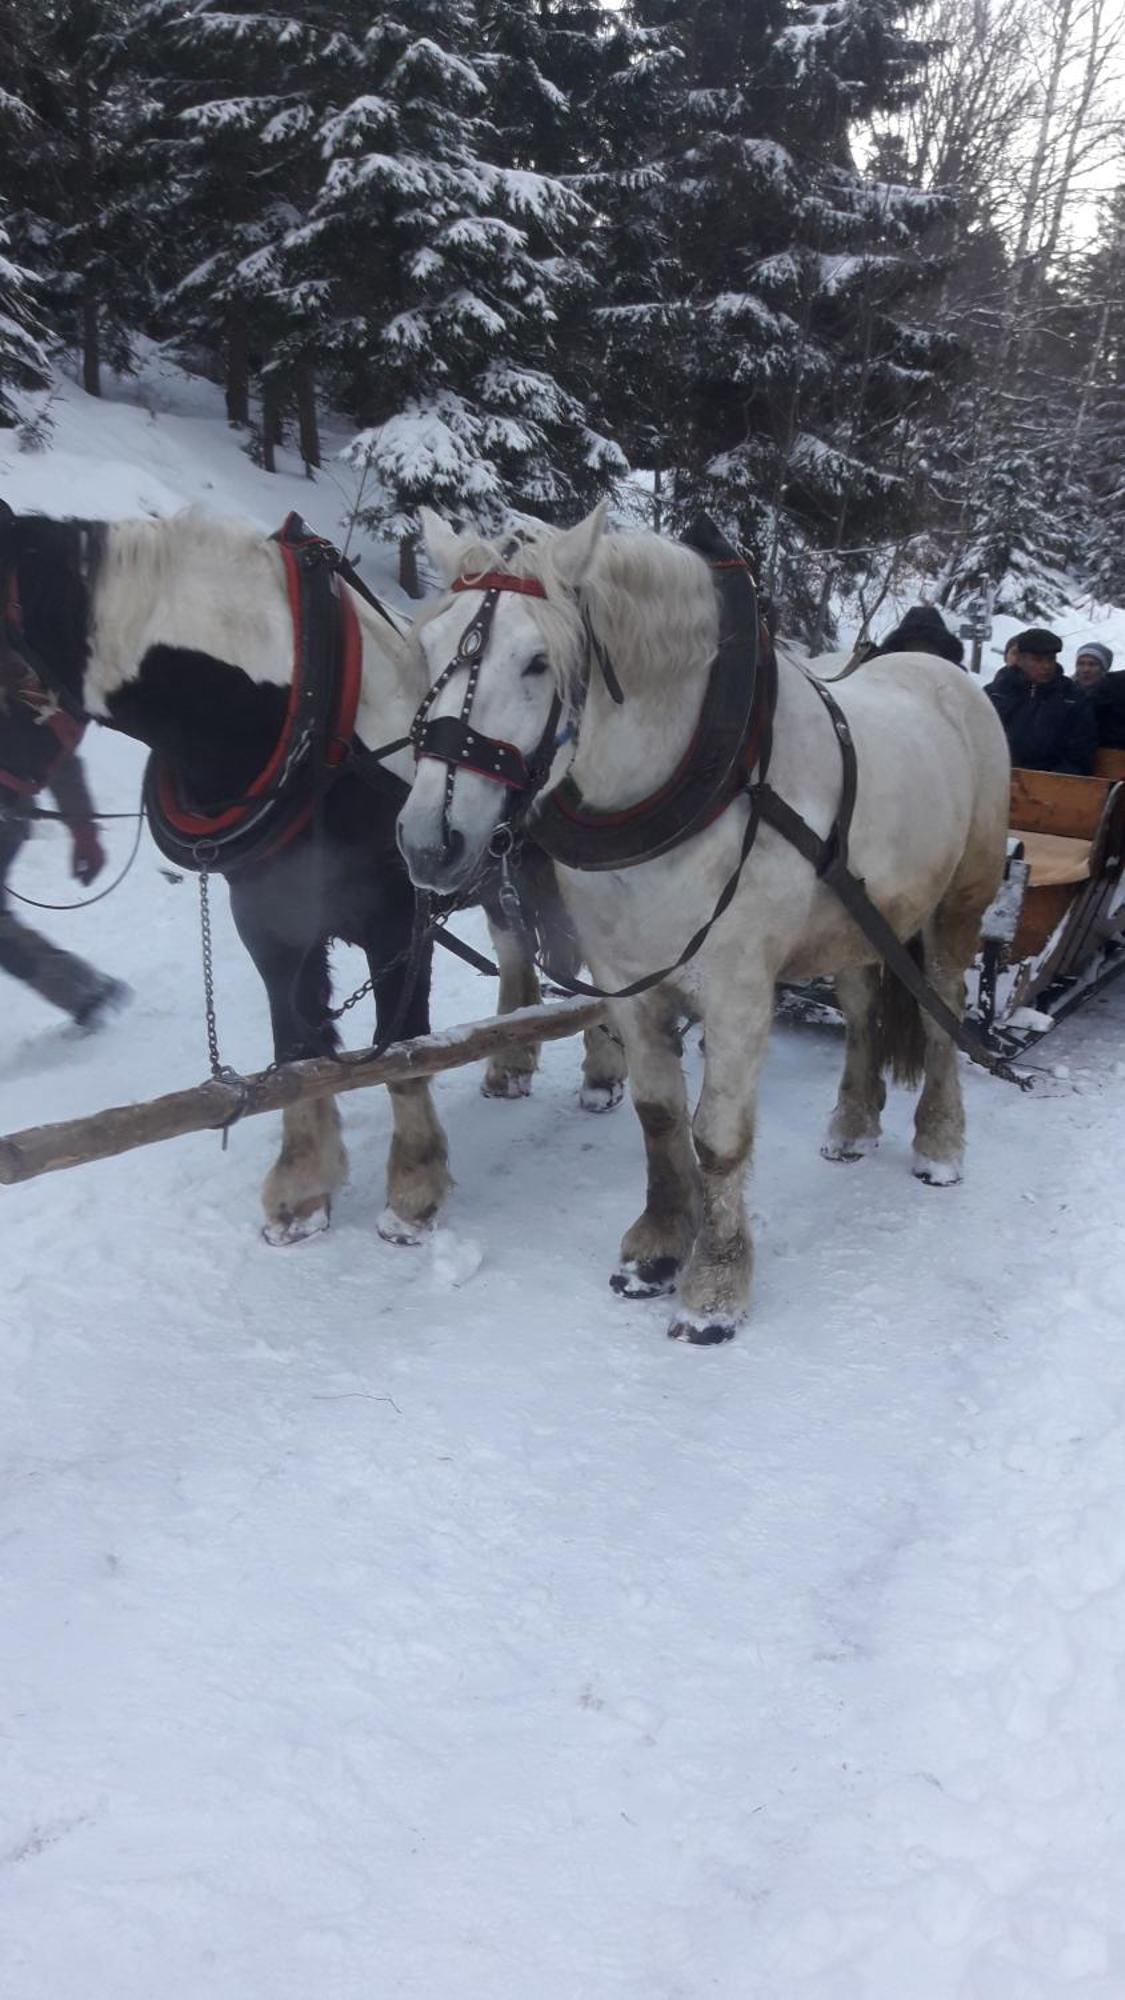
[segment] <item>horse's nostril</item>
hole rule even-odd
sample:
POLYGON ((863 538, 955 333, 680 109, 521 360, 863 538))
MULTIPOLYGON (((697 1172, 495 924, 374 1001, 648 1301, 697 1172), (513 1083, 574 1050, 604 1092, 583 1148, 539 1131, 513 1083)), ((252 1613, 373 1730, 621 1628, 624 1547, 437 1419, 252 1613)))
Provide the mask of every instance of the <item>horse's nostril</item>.
POLYGON ((450 828, 445 835, 444 842, 444 857, 447 862, 457 860, 464 853, 465 843, 463 834, 455 828, 450 828))

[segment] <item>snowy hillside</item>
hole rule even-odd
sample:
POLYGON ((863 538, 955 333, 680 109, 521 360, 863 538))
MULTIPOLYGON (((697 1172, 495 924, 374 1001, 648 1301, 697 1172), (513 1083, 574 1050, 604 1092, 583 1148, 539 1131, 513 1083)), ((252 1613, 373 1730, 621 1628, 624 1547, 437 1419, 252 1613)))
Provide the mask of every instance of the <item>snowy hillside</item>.
MULTIPOLYGON (((664 1307, 618 1301, 605 1284, 620 1234, 641 1204, 641 1142, 631 1110, 595 1120, 576 1106, 577 1044, 554 1044, 527 1103, 485 1102, 470 1070, 438 1081, 458 1184, 444 1227, 425 1249, 395 1250, 375 1235, 388 1117, 378 1091, 344 1100, 353 1172, 329 1234, 288 1252, 259 1241, 258 1190, 277 1138, 271 1120, 181 1141, 0 1193, 4 1246, 0 1397, 0 1983, 5 2000, 909 2000, 1120 2000, 1125 1991, 1125 1735, 1125 1281, 1120 1273, 1125 1165, 1125 994, 1119 988, 1053 1037, 1038 1059, 1054 1071, 1033 1098, 968 1075, 969 1171, 963 1187, 933 1192, 909 1176, 909 1100, 895 1093, 878 1157, 845 1169, 817 1156, 840 1061, 832 1035, 778 1030, 765 1079, 754 1196, 759 1251, 752 1326, 731 1348, 694 1351, 663 1339, 664 1307)), ((197 1082, 205 1072, 194 884, 168 881, 148 843, 124 888, 97 908, 40 922, 136 988, 133 1010, 98 1037, 79 1041, 23 988, 5 982, 0 1130, 197 1082)), ((165 375, 104 409, 61 389, 53 443, 37 455, 0 441, 0 491, 17 505, 107 515, 197 501, 274 526, 291 504, 334 535, 347 504, 330 479, 267 478, 242 456, 208 389, 165 375)), ((217 947, 223 1054, 248 1067, 269 1054, 263 996, 222 911, 217 947)), ((104 809, 132 806, 141 762, 133 745, 91 730, 88 763, 104 809)), ((447 959, 436 969, 439 1024, 485 1015, 491 986, 447 959)), ((66 847, 51 830, 20 857, 17 887, 64 900, 66 847)))

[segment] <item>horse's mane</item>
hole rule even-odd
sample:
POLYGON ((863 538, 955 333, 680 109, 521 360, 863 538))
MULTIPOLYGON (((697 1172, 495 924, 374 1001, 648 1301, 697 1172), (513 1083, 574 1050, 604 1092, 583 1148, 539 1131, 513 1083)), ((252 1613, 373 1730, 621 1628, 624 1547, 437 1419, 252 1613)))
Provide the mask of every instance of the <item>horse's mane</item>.
POLYGON ((169 516, 154 518, 126 518, 109 523, 101 552, 101 566, 114 568, 120 575, 131 572, 147 581, 163 581, 175 567, 178 571, 187 561, 204 560, 210 570, 236 566, 244 573, 246 562, 259 555, 272 564, 266 532, 243 520, 211 515, 194 505, 169 516))
MULTIPOLYGON (((458 549, 458 577, 469 578, 497 569, 539 580, 547 593, 545 599, 527 597, 520 600, 537 626, 557 690, 568 706, 579 692, 587 650, 584 611, 597 640, 604 647, 626 692, 672 685, 694 669, 705 667, 716 651, 719 608, 706 562, 689 549, 646 530, 603 534, 580 590, 580 602, 561 576, 556 559, 560 531, 547 529, 508 555, 501 545, 470 535, 463 538, 458 549)), ((418 630, 448 607, 444 594, 422 613, 414 627, 416 645, 418 630)))

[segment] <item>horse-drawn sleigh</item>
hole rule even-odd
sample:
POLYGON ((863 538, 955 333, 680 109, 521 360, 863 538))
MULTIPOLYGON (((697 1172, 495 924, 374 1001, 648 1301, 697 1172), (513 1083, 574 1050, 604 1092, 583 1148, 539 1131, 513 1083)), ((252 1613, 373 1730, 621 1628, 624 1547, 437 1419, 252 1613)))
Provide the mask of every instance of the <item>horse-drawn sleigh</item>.
MULTIPOLYGON (((916 1115, 915 1173, 932 1185, 961 1177, 964 1125, 955 1046, 1002 1070, 1006 1056, 961 1022, 966 977, 1008 853, 1009 767, 1002 731, 975 683, 928 655, 877 660, 829 692, 759 631, 753 585, 735 552, 705 525, 690 546, 652 535, 605 535, 603 509, 568 532, 545 532, 508 549, 458 537, 430 516, 429 551, 448 588, 410 634, 384 608, 356 602, 324 544, 292 530, 282 541, 189 518, 186 523, 91 525, 8 520, 0 532, 9 603, 21 608, 7 635, 29 670, 80 715, 91 714, 146 741, 153 753, 146 799, 159 837, 192 866, 229 874, 237 925, 267 985, 275 1034, 275 1084, 218 1077, 197 1126, 270 1102, 286 1105, 283 1147, 266 1189, 267 1220, 276 1241, 324 1225, 332 1191, 345 1173, 333 1095, 356 1082, 353 1067, 336 1084, 325 941, 333 933, 367 949, 382 1039, 405 1038, 380 1074, 390 1083, 395 1124, 388 1176, 388 1235, 416 1238, 447 1188, 444 1139, 423 1080, 442 1060, 425 1037, 431 928, 424 898, 485 896, 502 971, 501 1007, 536 996, 531 949, 557 951, 568 922, 543 919, 544 898, 527 895, 515 858, 531 844, 551 863, 595 986, 554 961, 564 985, 603 996, 627 1057, 649 1178, 645 1209, 626 1235, 612 1283, 627 1298, 679 1292, 669 1332, 694 1344, 730 1337, 747 1309, 751 1255, 742 1184, 752 1148, 757 1079, 781 980, 833 979, 848 1030, 843 1078, 823 1151, 832 1159, 856 1159, 877 1142, 885 1071, 924 1083, 916 1115), (689 1121, 677 1035, 685 1014, 705 1033, 702 1097, 689 1121)), ((1024 1006, 1065 968, 1049 941, 1034 944, 1042 889, 1066 888, 1091 941, 1107 922, 1125 787, 1110 787, 1086 838, 1085 874, 1072 884, 1035 879, 1036 859, 1008 861, 1009 908, 1030 865, 1023 900, 1024 1006)), ((621 1050, 588 1007, 586 1088, 592 1106, 620 1095, 621 1050)), ((0 1178, 11 1181, 82 1156, 26 1134, 0 1144, 0 1178)), ((490 1080, 520 1090, 534 1058, 523 1046, 541 1017, 525 1021, 490 1080)))

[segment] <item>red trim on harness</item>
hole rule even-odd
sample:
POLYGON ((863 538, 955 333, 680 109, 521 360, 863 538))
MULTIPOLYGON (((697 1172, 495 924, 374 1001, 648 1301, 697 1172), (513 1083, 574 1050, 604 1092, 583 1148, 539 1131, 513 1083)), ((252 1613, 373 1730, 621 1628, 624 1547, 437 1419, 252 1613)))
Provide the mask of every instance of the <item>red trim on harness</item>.
POLYGON ((456 593, 472 590, 487 591, 491 590, 502 591, 545 599, 547 594, 543 584, 537 578, 514 576, 507 572, 488 572, 476 577, 466 577, 455 580, 449 588, 456 593))
MULTIPOLYGON (((299 561, 295 549, 281 543, 288 599, 295 637, 294 659, 288 700, 281 733, 267 763, 246 790, 243 801, 212 817, 188 812, 177 802, 170 773, 161 761, 155 772, 160 810, 177 833, 200 841, 238 825, 246 816, 250 803, 269 788, 282 766, 286 754, 299 695, 301 593, 299 561)), ((341 629, 341 677, 339 701, 326 753, 326 764, 335 768, 345 757, 354 731, 362 680, 362 634, 351 593, 337 582, 341 629)), ((311 819, 311 807, 297 816, 262 854, 263 859, 284 847, 311 819)))

